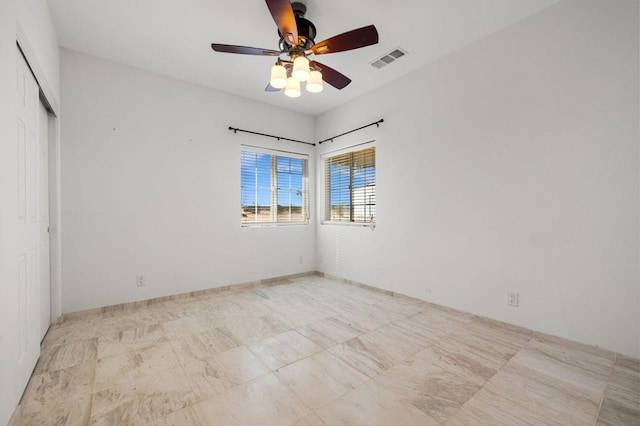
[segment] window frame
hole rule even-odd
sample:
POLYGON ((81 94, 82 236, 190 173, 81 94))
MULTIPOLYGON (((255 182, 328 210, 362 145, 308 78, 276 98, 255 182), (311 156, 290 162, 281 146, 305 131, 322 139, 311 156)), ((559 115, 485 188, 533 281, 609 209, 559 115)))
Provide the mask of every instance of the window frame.
MULTIPOLYGON (((377 176, 378 172, 377 157, 377 151, 375 141, 371 141, 324 153, 320 157, 321 161, 320 165, 321 173, 321 184, 320 189, 322 193, 322 218, 320 222, 321 225, 332 225, 358 227, 367 227, 374 229, 376 225, 377 218, 377 193, 376 195, 376 201, 373 205, 375 210, 375 213, 372 221, 364 222, 357 222, 353 221, 353 206, 350 207, 350 221, 338 221, 330 219, 330 200, 327 194, 328 189, 326 161, 331 158, 372 148, 375 150, 374 165, 375 175, 375 191, 377 192, 377 176)), ((350 189, 350 198, 353 199, 353 189, 350 189)), ((350 174, 352 177, 353 170, 351 165, 350 174)))
MULTIPOLYGON (((303 153, 241 144, 239 153, 240 161, 240 200, 241 214, 240 227, 255 227, 292 226, 309 225, 310 221, 310 202, 309 179, 309 155, 303 153), (276 221, 250 222, 243 222, 242 212, 243 206, 243 179, 242 175, 243 165, 243 152, 247 152, 258 155, 262 154, 271 155, 269 171, 272 178, 278 175, 278 168, 277 157, 296 159, 302 160, 302 199, 301 214, 304 220, 296 221, 277 222, 278 216, 276 209, 276 221)), ((276 183, 270 180, 270 208, 278 208, 278 194, 280 189, 276 183)))

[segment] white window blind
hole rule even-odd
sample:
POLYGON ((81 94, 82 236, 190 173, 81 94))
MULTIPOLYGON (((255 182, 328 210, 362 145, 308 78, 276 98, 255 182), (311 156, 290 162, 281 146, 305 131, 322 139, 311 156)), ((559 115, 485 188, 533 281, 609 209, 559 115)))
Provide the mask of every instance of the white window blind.
POLYGON ((284 153, 273 152, 261 150, 241 150, 241 224, 252 224, 308 223, 308 161, 306 156, 294 154, 288 156, 284 153))
POLYGON ((325 220, 333 222, 342 222, 365 223, 375 222, 376 214, 376 181, 375 146, 364 149, 343 153, 325 158, 325 220))

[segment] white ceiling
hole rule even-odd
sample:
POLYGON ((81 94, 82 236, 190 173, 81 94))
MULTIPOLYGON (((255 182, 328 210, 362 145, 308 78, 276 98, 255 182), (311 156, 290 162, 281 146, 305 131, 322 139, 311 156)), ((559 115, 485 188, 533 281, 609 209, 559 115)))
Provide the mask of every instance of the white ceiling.
POLYGON ((302 0, 307 6, 306 18, 314 23, 318 31, 316 42, 349 30, 372 24, 378 28, 380 43, 357 50, 316 57, 320 61, 350 77, 354 81, 341 92, 325 84, 325 90, 317 95, 304 92, 300 98, 290 99, 282 93, 264 93, 274 58, 212 52, 210 43, 234 44, 279 50, 277 29, 263 0, 48 0, 61 46, 175 78, 214 88, 247 98, 312 115, 317 115, 344 103, 554 4, 557 0, 302 0), (402 47, 410 54, 380 70, 369 64, 397 47, 402 47))

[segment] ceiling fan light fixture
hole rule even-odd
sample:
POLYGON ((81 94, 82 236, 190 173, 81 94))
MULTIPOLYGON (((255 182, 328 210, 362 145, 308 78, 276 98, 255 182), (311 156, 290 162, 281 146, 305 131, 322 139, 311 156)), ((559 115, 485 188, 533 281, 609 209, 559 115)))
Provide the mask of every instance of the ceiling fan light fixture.
POLYGON ((320 71, 314 70, 309 73, 309 77, 306 86, 306 91, 313 93, 320 93, 323 89, 323 82, 322 75, 320 71))
POLYGON ((270 85, 275 88, 281 89, 287 86, 287 76, 286 70, 284 66, 280 64, 276 64, 271 68, 270 85))
POLYGON ((286 96, 293 98, 301 97, 300 83, 298 80, 292 77, 288 77, 286 87, 284 92, 286 96))
POLYGON ((297 56, 293 62, 293 68, 292 75, 296 80, 301 81, 306 81, 309 77, 310 70, 309 65, 309 60, 304 56, 297 56))

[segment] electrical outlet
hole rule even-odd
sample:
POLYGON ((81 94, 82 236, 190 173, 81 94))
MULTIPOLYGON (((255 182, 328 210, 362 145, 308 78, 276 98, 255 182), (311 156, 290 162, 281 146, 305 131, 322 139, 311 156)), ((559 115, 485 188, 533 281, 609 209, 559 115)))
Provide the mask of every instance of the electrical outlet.
POLYGON ((137 275, 136 278, 136 283, 138 287, 142 287, 146 286, 146 281, 144 275, 137 275))
POLYGON ((519 303, 519 296, 518 292, 513 292, 509 291, 508 293, 507 291, 507 305, 517 307, 519 303))

